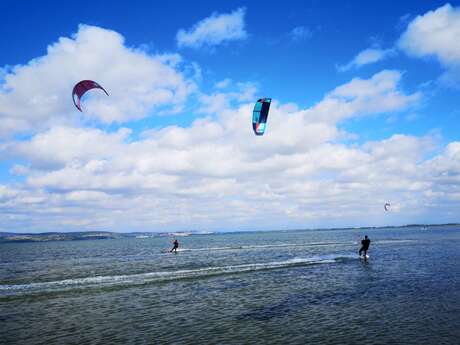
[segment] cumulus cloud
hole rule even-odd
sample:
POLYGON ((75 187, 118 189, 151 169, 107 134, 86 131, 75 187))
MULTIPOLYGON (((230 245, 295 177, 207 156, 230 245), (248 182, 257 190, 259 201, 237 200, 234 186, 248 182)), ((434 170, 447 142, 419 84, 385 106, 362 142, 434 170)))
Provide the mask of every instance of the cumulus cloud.
POLYGON ((354 78, 349 82, 336 88, 325 97, 319 104, 308 110, 313 118, 325 121, 339 122, 349 118, 374 113, 394 112, 411 106, 417 103, 422 95, 419 92, 411 94, 404 94, 399 88, 399 83, 402 76, 401 72, 393 70, 385 70, 376 74, 369 79, 354 78))
MULTIPOLYGON (((148 131, 135 139, 127 128, 110 133, 94 128, 77 128, 70 126, 56 126, 23 142, 11 141, 3 148, 22 160, 25 166, 14 168, 25 180, 24 184, 15 186, 0 186, 0 210, 5 216, 0 221, 1 228, 20 225, 24 229, 76 229, 155 230, 198 228, 212 229, 273 228, 277 227, 359 225, 365 216, 369 225, 409 221, 423 213, 429 205, 441 205, 447 198, 453 203, 457 194, 452 194, 446 186, 457 183, 460 160, 459 144, 452 143, 436 157, 431 157, 437 141, 431 135, 422 138, 398 134, 384 140, 355 145, 344 145, 341 140, 348 134, 339 129, 339 123, 351 118, 405 110, 417 103, 420 94, 405 94, 400 88, 401 72, 383 71, 367 79, 355 79, 334 89, 315 105, 306 109, 273 101, 267 131, 263 137, 254 137, 250 123, 253 103, 244 97, 247 91, 243 86, 238 90, 203 96, 202 103, 210 117, 197 118, 189 127, 173 126, 148 131), (388 201, 397 206, 383 220, 382 207, 388 201), (220 96, 233 99, 230 103, 220 103, 220 96), (92 222, 80 222, 89 218, 92 222)), ((436 206, 442 216, 444 209, 436 206)), ((458 193, 457 186, 451 191, 458 193)))
POLYGON ((231 80, 226 79, 216 84, 217 90, 227 89, 226 92, 219 91, 212 94, 201 94, 199 97, 200 104, 199 113, 216 114, 228 108, 232 104, 255 100, 256 96, 257 88, 255 84, 251 83, 236 83, 233 87, 233 91, 230 90, 231 80))
POLYGON ((83 79, 94 79, 108 90, 110 98, 96 91, 91 93, 83 103, 84 116, 106 123, 120 123, 145 117, 157 111, 179 111, 187 97, 195 89, 195 84, 180 71, 180 55, 150 55, 142 51, 127 47, 122 36, 116 32, 92 26, 81 25, 76 33, 71 38, 63 37, 48 47, 46 55, 32 60, 25 65, 19 65, 3 70, 0 85, 0 136, 5 136, 58 123, 67 124, 77 121, 77 114, 71 99, 71 91, 74 84, 83 79))
POLYGON ((125 46, 122 35, 96 27, 82 26, 73 37, 61 39, 49 47, 46 55, 21 66, 3 68, 0 72, 0 130, 4 132, 36 129, 32 134, 19 140, 10 138, 0 142, 0 158, 15 160, 10 172, 16 176, 14 183, 0 184, 0 230, 26 231, 103 229, 124 231, 137 230, 160 231, 196 228, 217 230, 234 229, 359 225, 366 218, 366 225, 412 222, 431 212, 442 220, 453 220, 460 200, 460 143, 455 142, 442 149, 433 134, 420 137, 396 134, 386 139, 358 144, 353 141, 355 134, 344 131, 340 125, 353 118, 386 114, 391 116, 404 111, 412 112, 421 99, 421 93, 406 93, 401 86, 402 72, 386 69, 366 79, 355 78, 331 90, 318 102, 307 109, 273 100, 267 130, 263 138, 252 135, 251 114, 258 93, 257 84, 226 79, 216 83, 213 92, 205 93, 192 82, 200 77, 200 67, 195 64, 186 64, 178 54, 151 55, 125 46), (197 96, 196 117, 191 125, 156 128, 139 134, 118 126, 110 131, 77 121, 69 93, 74 81, 92 76, 110 91, 110 99, 95 92, 84 100, 84 115, 108 123, 124 123, 166 110, 174 111, 180 108, 192 92, 197 96), (394 205, 391 212, 382 214, 385 201, 394 205))
POLYGON ((199 48, 203 46, 215 46, 224 42, 240 40, 243 40, 247 38, 247 34, 245 30, 245 24, 244 20, 246 9, 244 8, 240 8, 228 14, 221 14, 215 13, 208 17, 196 23, 190 30, 180 29, 176 36, 177 43, 179 47, 184 47, 199 48))
POLYGON ((378 62, 395 55, 395 51, 396 50, 392 49, 369 48, 362 51, 355 56, 348 64, 342 65, 337 66, 337 68, 340 72, 344 72, 353 69, 359 68, 366 65, 378 62))
POLYGON ((447 4, 437 9, 426 13, 417 17, 409 23, 407 29, 401 36, 397 46, 409 55, 415 57, 435 57, 446 69, 445 79, 454 79, 458 80, 460 76, 460 46, 456 43, 460 41, 460 8, 447 4))

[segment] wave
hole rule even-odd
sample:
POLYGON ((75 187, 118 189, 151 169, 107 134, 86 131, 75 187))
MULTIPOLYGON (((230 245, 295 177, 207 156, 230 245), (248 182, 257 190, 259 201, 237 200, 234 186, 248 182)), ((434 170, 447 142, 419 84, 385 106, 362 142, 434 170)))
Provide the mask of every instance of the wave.
MULTIPOLYGON (((207 251, 216 251, 239 250, 264 249, 274 248, 297 247, 305 247, 322 246, 345 245, 352 245, 357 243, 353 241, 347 242, 325 242, 303 243, 284 243, 278 244, 256 245, 251 245, 231 246, 215 247, 193 248, 179 248, 177 252, 184 252, 207 251)), ((169 252, 169 250, 166 251, 169 252)))
MULTIPOLYGON (((360 241, 355 241, 351 241, 337 242, 321 242, 299 243, 281 243, 277 244, 257 245, 226 246, 218 247, 189 248, 180 248, 176 251, 181 252, 188 252, 211 251, 219 251, 242 250, 249 250, 262 249, 279 248, 300 247, 304 248, 307 247, 326 246, 349 245, 356 245, 360 243, 360 241)), ((372 242, 375 244, 381 244, 404 243, 415 242, 418 240, 404 239, 389 239, 387 240, 376 240, 372 242)), ((169 253, 169 250, 164 250, 163 253, 169 253)))
POLYGON ((387 239, 385 240, 381 240, 375 241, 375 243, 380 244, 385 244, 402 243, 409 243, 420 242, 419 240, 413 239, 387 239))
POLYGON ((109 276, 99 276, 79 278, 56 281, 11 285, 0 285, 0 297, 9 297, 27 294, 55 292, 73 290, 92 288, 98 288, 118 286, 126 286, 141 285, 149 283, 164 282, 186 279, 200 279, 220 275, 245 273, 257 271, 277 269, 321 264, 336 263, 358 258, 357 254, 346 254, 344 255, 332 255, 316 256, 308 258, 295 258, 283 261, 235 265, 212 267, 206 267, 197 269, 170 271, 150 272, 138 274, 109 276))

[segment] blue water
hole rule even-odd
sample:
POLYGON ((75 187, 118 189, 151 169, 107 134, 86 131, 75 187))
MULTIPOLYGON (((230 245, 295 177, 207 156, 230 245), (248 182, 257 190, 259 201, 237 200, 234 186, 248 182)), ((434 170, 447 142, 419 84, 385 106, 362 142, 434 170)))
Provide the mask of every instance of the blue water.
POLYGON ((460 338, 460 226, 444 227, 343 230, 291 231, 195 235, 179 238, 181 250, 176 254, 163 252, 171 247, 171 238, 160 238, 5 244, 0 245, 0 344, 313 344, 457 344, 460 338), (372 239, 368 262, 358 259, 358 241, 365 233, 372 239))

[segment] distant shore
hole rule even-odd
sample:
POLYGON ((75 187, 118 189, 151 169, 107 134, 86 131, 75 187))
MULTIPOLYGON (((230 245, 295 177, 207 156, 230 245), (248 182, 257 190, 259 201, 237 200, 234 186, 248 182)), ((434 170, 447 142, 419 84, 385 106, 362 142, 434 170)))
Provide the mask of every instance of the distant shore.
MULTIPOLYGON (((118 232, 100 231, 65 232, 20 233, 6 232, 0 232, 0 243, 42 242, 57 241, 71 241, 94 240, 133 238, 143 239, 157 237, 181 237, 193 235, 199 235, 233 233, 237 233, 242 231, 223 231, 219 232, 205 231, 194 231, 168 232, 130 232, 122 233, 118 232)), ((399 226, 361 227, 358 229, 374 229, 397 228, 414 228, 412 227, 429 228, 447 226, 459 226, 460 223, 447 223, 445 224, 410 224, 399 226)), ((354 230, 359 228, 351 227, 346 227, 342 228, 307 229, 275 230, 264 230, 267 231, 297 231, 308 230, 312 231, 319 230, 354 230)), ((252 232, 259 232, 257 231, 249 231, 252 232)))
POLYGON ((159 233, 147 232, 131 232, 123 233, 104 231, 85 231, 81 232, 54 232, 32 233, 22 233, 0 232, 0 243, 23 242, 38 242, 61 241, 72 241, 95 240, 111 239, 132 238, 137 238, 142 239, 154 237, 168 237, 172 236, 177 237, 182 237, 194 234, 199 235, 211 233, 209 232, 194 231, 182 232, 163 232, 159 233))

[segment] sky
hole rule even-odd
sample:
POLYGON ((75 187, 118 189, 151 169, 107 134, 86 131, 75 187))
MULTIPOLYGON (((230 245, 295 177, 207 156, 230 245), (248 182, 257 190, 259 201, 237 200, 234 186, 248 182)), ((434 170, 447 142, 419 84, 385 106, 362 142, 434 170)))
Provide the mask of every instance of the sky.
POLYGON ((103 230, 123 232, 138 231, 231 231, 380 226, 420 223, 460 222, 460 107, 460 2, 422 1, 386 2, 338 1, 202 1, 186 2, 116 1, 109 3, 101 1, 58 2, 52 1, 31 2, 3 0, 0 9, 0 231, 23 232, 103 230), (257 98, 273 98, 265 134, 256 137, 252 130, 252 109, 257 98), (108 91, 109 97, 99 90, 89 91, 82 99, 82 113, 75 108, 71 95, 74 84, 85 79, 95 80, 108 91))

